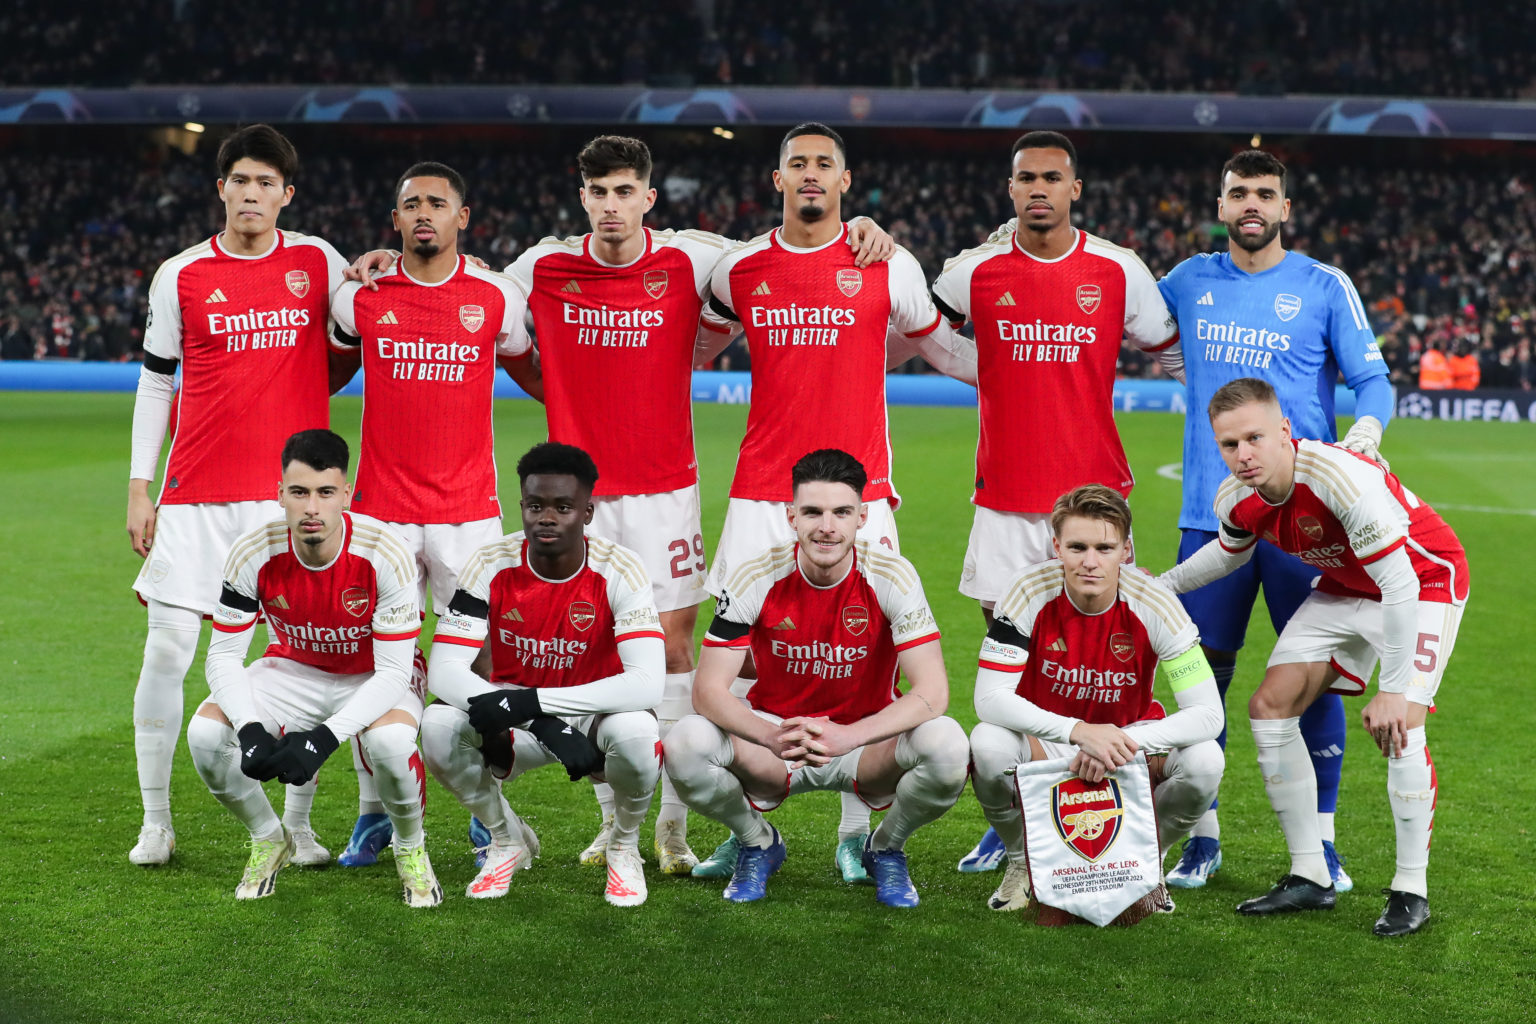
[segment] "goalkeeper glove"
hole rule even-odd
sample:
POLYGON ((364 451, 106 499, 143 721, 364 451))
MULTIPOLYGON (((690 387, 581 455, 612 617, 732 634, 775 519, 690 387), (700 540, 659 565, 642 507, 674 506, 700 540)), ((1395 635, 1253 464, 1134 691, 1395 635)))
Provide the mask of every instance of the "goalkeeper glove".
POLYGON ((541 744, 563 764, 571 781, 576 781, 590 774, 601 772, 604 766, 605 756, 587 736, 560 719, 541 714, 528 724, 528 729, 541 744))
POLYGON ((1383 432, 1382 425, 1374 416, 1359 416, 1340 443, 1341 447, 1365 456, 1382 466, 1384 470, 1390 471, 1389 463, 1380 455, 1379 448, 1383 432))
POLYGON ((470 697, 468 701, 468 717, 470 725, 483 736, 505 732, 542 713, 536 689, 497 688, 499 689, 470 697))
POLYGON ((241 772, 248 777, 260 781, 267 781, 275 776, 267 769, 267 763, 279 742, 259 723, 253 722, 242 727, 238 732, 241 760, 241 772))
POLYGON ((282 783, 292 785, 303 785, 313 778, 324 762, 340 743, 328 727, 321 725, 311 730, 285 734, 268 761, 268 769, 282 783))

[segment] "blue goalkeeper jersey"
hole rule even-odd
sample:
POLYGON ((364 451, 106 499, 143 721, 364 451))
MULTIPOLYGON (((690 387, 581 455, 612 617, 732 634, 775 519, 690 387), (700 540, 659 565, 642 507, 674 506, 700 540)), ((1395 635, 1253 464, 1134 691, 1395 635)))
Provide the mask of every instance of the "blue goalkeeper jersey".
POLYGON ((1250 376, 1264 379, 1275 388, 1284 414, 1290 418, 1294 437, 1336 441, 1334 389, 1340 373, 1352 389, 1388 372, 1358 293, 1345 272, 1295 252, 1288 252, 1277 266, 1252 275, 1235 266, 1229 253, 1197 255, 1179 264, 1158 285, 1177 321, 1185 363, 1188 404, 1184 436, 1182 528, 1214 531, 1218 527, 1212 505, 1217 488, 1229 473, 1219 453, 1206 411, 1213 393, 1231 380, 1250 376))

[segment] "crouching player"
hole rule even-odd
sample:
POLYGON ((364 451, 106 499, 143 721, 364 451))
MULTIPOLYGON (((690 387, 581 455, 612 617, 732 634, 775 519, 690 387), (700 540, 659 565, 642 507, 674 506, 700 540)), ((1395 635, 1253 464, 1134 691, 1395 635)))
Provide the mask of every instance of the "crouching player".
POLYGON ((206 665, 212 695, 192 718, 186 735, 196 769, 213 794, 250 830, 252 851, 235 897, 254 900, 271 894, 277 874, 293 855, 295 838, 276 816, 259 782, 275 779, 291 785, 307 784, 341 742, 358 736, 379 781, 380 795, 393 825, 396 863, 408 906, 435 907, 443 898, 425 849, 422 822, 426 775, 415 743, 426 689, 420 675, 412 688, 412 668, 420 622, 417 571, 404 542, 376 519, 349 513, 348 450, 344 439, 328 430, 314 429, 293 434, 283 447, 280 504, 286 516, 240 538, 229 552, 206 665), (261 659, 243 666, 259 611, 264 613, 272 642, 261 659))
POLYGON ((1396 871, 1374 933, 1390 937, 1418 931, 1428 919, 1427 868, 1438 782, 1425 740, 1425 720, 1452 652, 1469 585, 1465 552, 1449 525, 1382 466, 1349 450, 1319 441, 1294 439, 1271 385, 1257 378, 1241 378, 1216 390, 1207 409, 1217 445, 1232 475, 1221 484, 1214 500, 1219 536, 1161 578, 1180 593, 1205 584, 1247 563, 1259 537, 1322 571, 1320 582, 1282 631, 1248 709, 1265 788, 1285 835, 1291 868, 1270 892, 1238 905, 1238 913, 1254 915, 1334 907, 1335 897, 1315 812, 1316 777, 1297 723, 1300 715, 1329 689, 1362 695, 1380 657, 1378 692, 1362 710, 1362 722, 1388 761, 1387 790, 1396 832, 1396 871))
POLYGON ((505 897, 512 876, 535 856, 529 833, 502 797, 502 783, 528 770, 559 761, 573 781, 592 775, 605 778, 614 791, 614 827, 605 849, 607 902, 619 906, 638 906, 648 897, 637 837, 659 778, 659 732, 654 710, 664 695, 665 639, 644 566, 632 550, 584 533, 594 514, 592 493, 599 474, 587 452, 569 445, 542 442, 519 460, 523 530, 477 550, 459 572, 457 592, 437 625, 429 671, 432 690, 441 700, 428 708, 423 725, 423 751, 432 774, 491 832, 483 867, 466 892, 472 899, 505 897))
POLYGON ((1116 490, 1095 484, 1076 488, 1056 501, 1049 520, 1057 559, 1024 568, 1006 587, 981 651, 975 695, 979 723, 971 734, 974 790, 988 820, 1008 851, 1006 873, 987 905, 998 912, 1024 909, 1031 901, 1022 819, 1013 778, 1003 773, 1019 763, 1071 756, 1071 770, 1091 783, 1129 762, 1139 750, 1147 756, 1153 786, 1160 851, 1187 835, 1217 792, 1224 767, 1223 752, 1215 741, 1223 722, 1220 697, 1193 623, 1173 594, 1145 574, 1124 571, 1131 526, 1130 507, 1116 490), (1153 681, 1160 664, 1170 682, 1179 710, 1168 716, 1153 696, 1153 681))
POLYGON ((793 793, 816 789, 849 792, 888 814, 864 844, 862 858, 883 905, 913 907, 920 901, 908 874, 904 844, 913 831, 937 819, 955 803, 964 787, 967 768, 965 732, 944 713, 949 695, 938 630, 914 568, 904 559, 854 538, 868 514, 861 497, 868 475, 856 458, 841 450, 825 449, 808 454, 792 467, 793 499, 786 512, 797 539, 741 563, 726 581, 700 658, 693 698, 697 713, 680 720, 666 739, 665 766, 687 806, 729 827, 740 843, 734 873, 723 897, 736 902, 758 901, 787 854, 783 839, 761 814, 793 793), (743 703, 730 690, 749 649, 757 664, 759 677, 743 703), (900 672, 911 684, 905 696, 895 687, 900 672))

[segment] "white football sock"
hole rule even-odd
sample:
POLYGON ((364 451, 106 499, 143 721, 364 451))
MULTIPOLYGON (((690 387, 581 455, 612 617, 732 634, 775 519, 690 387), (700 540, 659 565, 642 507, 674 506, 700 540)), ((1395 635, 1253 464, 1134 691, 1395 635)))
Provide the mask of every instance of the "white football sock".
POLYGON ((1154 804, 1158 828, 1160 849, 1164 852, 1188 833, 1196 822, 1207 814, 1219 788, 1225 764, 1223 750, 1213 739, 1174 750, 1167 758, 1164 765, 1164 778, 1154 792, 1154 804))
POLYGON ((201 630, 201 615, 194 610, 149 601, 143 663, 133 698, 134 745, 145 825, 171 826, 169 787, 173 756, 181 731, 184 708, 183 682, 196 653, 201 630))
POLYGON ((839 842, 868 833, 871 827, 871 808, 853 793, 844 792, 839 794, 841 801, 841 815, 838 831, 839 842))
POLYGON ((896 762, 906 770, 897 784, 895 798, 869 843, 872 850, 901 850, 912 832, 942 816, 958 799, 965 786, 969 757, 969 745, 963 729, 952 719, 940 717, 922 723, 898 737, 895 753, 896 762))
POLYGON ((1204 813, 1191 831, 1191 836, 1207 838, 1220 842, 1220 827, 1218 813, 1214 807, 1204 813))
POLYGON ((284 785, 284 807, 282 817, 283 824, 292 831, 311 828, 310 815, 317 788, 318 775, 302 786, 284 785))
POLYGON ((1335 841, 1335 812, 1318 812, 1318 827, 1321 840, 1331 843, 1335 841))
POLYGON ((1026 853, 1021 811, 1017 804, 1017 791, 1014 779, 1002 772, 1032 759, 1029 743, 1020 733, 987 723, 979 723, 970 736, 971 757, 974 765, 972 780, 973 791, 987 821, 997 833, 1011 859, 1021 864, 1026 853))
POLYGON ((622 712, 605 716, 597 730, 596 741, 605 756, 605 775, 614 794, 614 829, 610 843, 616 846, 636 846, 638 841, 638 831, 650 807, 660 771, 657 720, 646 712, 622 712))
POLYGON ((277 832, 282 826, 259 783, 245 775, 240 768, 240 752, 235 731, 228 725, 210 718, 195 714, 190 721, 187 732, 187 741, 196 770, 214 796, 246 827, 253 839, 265 839, 277 832))
POLYGON ((1290 873, 1310 880, 1322 886, 1331 886, 1332 882, 1322 851, 1316 806, 1316 779, 1307 747, 1300 734, 1298 717, 1274 720, 1255 719, 1250 722, 1266 792, 1281 826, 1291 858, 1290 873))
POLYGON ((1391 889, 1409 892, 1427 898, 1427 871, 1435 805, 1437 801, 1437 776, 1426 743, 1425 727, 1407 730, 1407 742, 1397 757, 1388 759, 1388 792, 1396 834, 1396 869, 1391 885, 1391 889))
POLYGON ((398 846, 409 849, 419 846, 423 842, 422 822, 425 800, 425 771, 421 755, 416 746, 417 729, 403 722, 371 727, 354 740, 364 747, 368 761, 372 765, 380 796, 393 827, 395 841, 398 846))
POLYGON ((701 715, 682 719, 671 730, 666 746, 665 768, 689 808, 725 825, 744 846, 764 848, 771 845, 773 833, 763 816, 750 805, 740 782, 728 769, 735 759, 731 737, 701 715))
POLYGON ((379 787, 365 760, 359 738, 355 736, 350 744, 354 770, 358 783, 358 815, 385 813, 385 807, 380 797, 379 787))
MULTIPOLYGON (((662 771, 659 775, 661 799, 657 822, 658 828, 665 822, 673 823, 681 837, 686 838, 687 822, 687 809, 670 777, 662 771)), ((664 743, 676 721, 663 719, 658 722, 660 740, 664 743)))
POLYGON ((614 816, 615 812, 614 794, 612 788, 608 783, 593 781, 593 787, 594 795, 599 805, 600 819, 606 821, 614 816))

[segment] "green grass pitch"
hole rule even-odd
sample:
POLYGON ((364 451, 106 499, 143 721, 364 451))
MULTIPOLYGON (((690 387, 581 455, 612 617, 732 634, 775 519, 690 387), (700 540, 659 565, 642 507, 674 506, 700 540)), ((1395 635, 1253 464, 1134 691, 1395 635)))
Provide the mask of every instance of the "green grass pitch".
MULTIPOLYGON (((129 707, 142 652, 143 614, 128 588, 137 567, 122 528, 131 395, 0 394, 0 457, 10 494, 0 513, 6 543, 0 620, 0 1021, 717 1021, 1320 1021, 1530 1021, 1536 963, 1533 887, 1532 637, 1536 434, 1529 425, 1397 422, 1385 450, 1410 487, 1443 510, 1472 555, 1472 599, 1429 735, 1441 782, 1431 879, 1433 919, 1425 934, 1389 944, 1369 935, 1394 859, 1381 760, 1358 727, 1359 700, 1350 702, 1352 729, 1337 832, 1358 887, 1331 913, 1272 920, 1239 919, 1231 908, 1284 873, 1283 843, 1260 786, 1243 711, 1273 636, 1257 615, 1236 683, 1223 819, 1226 865, 1206 889, 1178 895, 1178 912, 1129 930, 1039 929, 983 907, 999 876, 960 876, 953 867, 984 827, 972 793, 908 847, 923 905, 910 913, 880 908, 869 889, 845 889, 832 870, 838 802, 831 795, 802 797, 774 814, 791 854, 761 905, 726 905, 718 884, 650 876, 650 902, 636 911, 606 906, 599 872, 574 863, 597 824, 591 790, 550 769, 519 781, 509 799, 542 836, 544 856, 503 901, 473 902, 461 895, 474 870, 464 834, 467 814, 433 783, 428 808, 429 847, 448 900, 433 912, 406 909, 390 861, 365 870, 284 871, 273 898, 237 906, 232 894, 245 860, 242 830, 204 790, 181 744, 172 781, 178 848, 170 867, 146 871, 125 859, 140 824, 129 707)), ((967 499, 976 429, 972 410, 893 409, 902 550, 918 567, 943 630, 954 715, 969 728, 980 614, 953 590, 971 519, 967 499)), ((1160 570, 1174 553, 1178 483, 1155 470, 1179 459, 1179 418, 1133 413, 1120 423, 1140 483, 1134 498, 1139 560, 1160 570)), ((700 405, 697 417, 707 540, 717 534, 744 408, 700 405)), ((345 751, 322 773, 315 825, 334 852, 343 847, 356 807, 345 751)), ((496 429, 507 508, 515 510, 514 458, 543 432, 541 411, 529 402, 499 402, 496 429)), ((724 830, 694 816, 692 844, 706 854, 724 830)), ((186 681, 188 715, 207 692, 200 657, 186 681)), ((336 401, 336 426, 355 439, 359 403, 336 401)))

